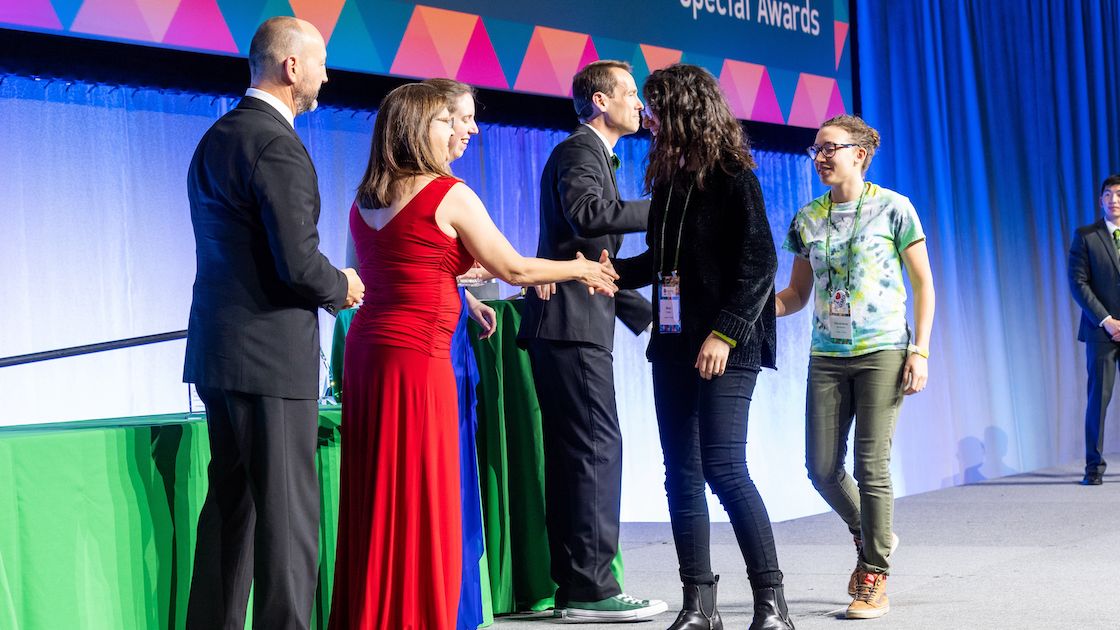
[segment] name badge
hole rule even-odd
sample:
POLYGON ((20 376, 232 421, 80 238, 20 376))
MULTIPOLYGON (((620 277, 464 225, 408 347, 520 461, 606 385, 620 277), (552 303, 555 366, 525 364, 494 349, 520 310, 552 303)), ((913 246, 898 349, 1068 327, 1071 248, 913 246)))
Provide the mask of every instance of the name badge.
POLYGON ((679 278, 675 273, 671 275, 661 275, 658 286, 659 333, 681 333, 680 295, 679 278))
POLYGON ((849 345, 853 344, 852 305, 850 293, 846 290, 836 290, 832 294, 829 306, 829 317, 828 322, 831 339, 835 343, 849 345))

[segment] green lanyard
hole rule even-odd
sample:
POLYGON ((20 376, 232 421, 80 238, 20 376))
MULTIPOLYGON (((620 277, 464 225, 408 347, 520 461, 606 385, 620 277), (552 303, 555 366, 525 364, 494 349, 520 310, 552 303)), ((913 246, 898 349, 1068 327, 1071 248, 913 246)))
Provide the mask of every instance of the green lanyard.
MULTIPOLYGON (((848 243, 846 280, 844 288, 850 290, 851 285, 850 282, 852 263, 852 245, 858 230, 864 196, 869 185, 865 183, 861 191, 851 236, 848 243)), ((833 293, 831 254, 830 239, 831 241, 831 217, 833 205, 831 191, 829 193, 829 202, 827 218, 826 235, 826 263, 829 278, 828 285, 829 293, 833 293)))
MULTIPOLYGON (((675 275, 679 261, 681 239, 687 210, 694 184, 689 187, 684 204, 680 223, 672 272, 675 275)), ((667 223, 669 208, 673 191, 673 185, 671 184, 669 191, 663 216, 662 229, 661 248, 659 266, 659 272, 664 270, 665 240, 667 233, 667 223)))

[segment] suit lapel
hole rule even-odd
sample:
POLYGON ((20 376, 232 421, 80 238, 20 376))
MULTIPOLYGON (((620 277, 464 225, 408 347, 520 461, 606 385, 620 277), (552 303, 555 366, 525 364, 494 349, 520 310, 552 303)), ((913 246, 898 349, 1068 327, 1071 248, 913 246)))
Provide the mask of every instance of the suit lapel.
POLYGON ((1105 250, 1109 252, 1109 256, 1116 270, 1118 275, 1120 275, 1120 253, 1111 234, 1109 233, 1107 225, 1103 219, 1099 219, 1096 224, 1094 232, 1101 241, 1101 245, 1105 250))
POLYGON ((598 148, 603 161, 603 164, 610 178, 614 188, 614 194, 613 199, 619 199, 618 187, 615 173, 611 159, 611 153, 606 146, 602 139, 593 131, 588 128, 586 124, 582 124, 573 134, 581 134, 586 137, 586 141, 591 143, 598 148))

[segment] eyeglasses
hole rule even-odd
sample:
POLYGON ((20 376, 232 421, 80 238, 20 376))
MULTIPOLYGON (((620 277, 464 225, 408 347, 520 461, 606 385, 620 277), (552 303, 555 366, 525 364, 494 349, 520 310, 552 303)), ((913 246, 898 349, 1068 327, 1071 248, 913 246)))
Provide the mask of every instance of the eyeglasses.
POLYGON ((826 142, 824 145, 814 145, 807 147, 806 151, 811 158, 815 159, 819 153, 823 153, 825 158, 832 158, 838 149, 849 147, 861 147, 858 143, 835 144, 837 143, 826 142))
POLYGON ((450 117, 445 118, 437 117, 430 122, 434 123, 437 122, 441 122, 446 124, 452 129, 454 129, 454 118, 450 117))

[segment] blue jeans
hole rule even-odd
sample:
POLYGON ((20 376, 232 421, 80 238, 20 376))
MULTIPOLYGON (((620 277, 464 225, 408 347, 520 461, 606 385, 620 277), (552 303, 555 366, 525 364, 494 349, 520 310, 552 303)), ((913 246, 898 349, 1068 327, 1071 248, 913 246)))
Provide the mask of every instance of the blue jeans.
POLYGON ((709 381, 701 378, 697 369, 687 364, 653 362, 654 397, 666 472, 665 484, 682 582, 686 584, 710 584, 714 582, 710 559, 710 529, 705 484, 710 486, 728 513, 746 564, 752 587, 756 589, 782 584, 771 524, 764 503, 748 473, 745 452, 749 406, 758 374, 758 370, 728 367, 724 374, 709 381))

